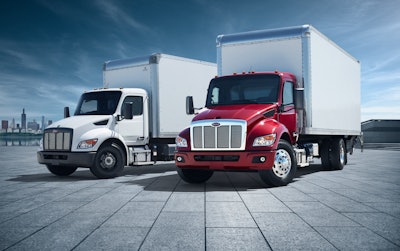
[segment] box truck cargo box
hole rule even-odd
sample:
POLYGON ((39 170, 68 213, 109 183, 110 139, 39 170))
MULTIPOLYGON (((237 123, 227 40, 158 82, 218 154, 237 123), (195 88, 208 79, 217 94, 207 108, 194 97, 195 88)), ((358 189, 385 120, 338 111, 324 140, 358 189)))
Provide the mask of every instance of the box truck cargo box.
POLYGON ((359 134, 361 130, 360 99, 360 63, 344 50, 310 25, 281 29, 257 31, 245 33, 217 36, 217 53, 218 75, 228 75, 233 73, 273 71, 288 72, 292 73, 296 76, 299 86, 304 88, 304 118, 301 133, 308 134, 359 134))
POLYGON ((155 138, 175 138, 178 133, 190 123, 192 117, 186 115, 185 107, 181 105, 185 103, 186 96, 191 95, 195 96, 199 103, 197 104, 199 107, 203 105, 202 101, 206 95, 209 80, 216 75, 216 65, 212 63, 164 54, 155 54, 148 57, 116 60, 105 62, 103 69, 103 83, 105 88, 131 87, 144 89, 148 93, 150 100, 149 112, 150 120, 150 134, 155 138))

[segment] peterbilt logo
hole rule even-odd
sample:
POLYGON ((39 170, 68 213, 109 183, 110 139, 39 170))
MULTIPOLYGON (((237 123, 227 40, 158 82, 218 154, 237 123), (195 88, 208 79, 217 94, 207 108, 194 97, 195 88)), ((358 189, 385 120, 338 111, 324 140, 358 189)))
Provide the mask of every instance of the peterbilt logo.
POLYGON ((219 127, 220 125, 220 123, 216 122, 215 122, 210 125, 214 127, 219 127))

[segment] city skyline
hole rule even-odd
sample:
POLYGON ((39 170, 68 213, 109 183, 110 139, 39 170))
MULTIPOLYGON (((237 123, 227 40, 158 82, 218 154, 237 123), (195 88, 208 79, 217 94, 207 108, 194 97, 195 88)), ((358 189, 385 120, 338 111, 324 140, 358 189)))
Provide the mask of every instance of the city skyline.
POLYGON ((28 124, 30 123, 34 124, 35 122, 38 126, 38 130, 37 128, 36 131, 45 129, 46 126, 50 125, 53 121, 49 119, 47 121, 45 115, 41 115, 40 119, 35 118, 29 119, 29 117, 27 113, 26 112, 26 108, 22 108, 22 112, 19 116, 20 120, 15 119, 18 118, 18 116, 13 116, 11 120, 0 118, 1 122, 2 120, 2 125, 1 129, 5 129, 3 127, 3 121, 7 121, 8 124, 7 129, 17 129, 26 130, 30 129, 35 130, 28 124))

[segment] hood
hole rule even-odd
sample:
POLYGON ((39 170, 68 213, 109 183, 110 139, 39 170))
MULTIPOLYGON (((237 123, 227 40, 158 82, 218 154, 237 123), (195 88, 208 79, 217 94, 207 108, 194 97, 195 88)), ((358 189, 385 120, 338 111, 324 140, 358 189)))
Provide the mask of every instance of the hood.
POLYGON ((241 104, 242 105, 219 106, 213 107, 202 112, 195 117, 193 121, 213 119, 239 119, 246 120, 250 124, 256 120, 264 116, 267 111, 273 110, 277 107, 276 104, 249 104, 245 105, 241 104))
POLYGON ((70 128, 75 129, 86 125, 108 120, 113 116, 110 115, 81 115, 77 116, 74 116, 63 119, 55 122, 46 128, 58 128, 56 127, 65 128, 70 128))

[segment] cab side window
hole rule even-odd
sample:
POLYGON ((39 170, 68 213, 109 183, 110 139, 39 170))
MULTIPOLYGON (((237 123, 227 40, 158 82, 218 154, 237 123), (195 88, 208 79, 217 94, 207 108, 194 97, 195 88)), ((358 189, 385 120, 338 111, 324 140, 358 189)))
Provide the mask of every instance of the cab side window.
POLYGON ((292 104, 294 103, 293 92, 294 87, 292 82, 285 82, 284 86, 283 95, 283 105, 287 105, 292 104))
POLYGON ((132 103, 133 105, 133 116, 139 116, 143 114, 143 97, 139 96, 129 96, 125 98, 123 104, 128 103, 132 103))

